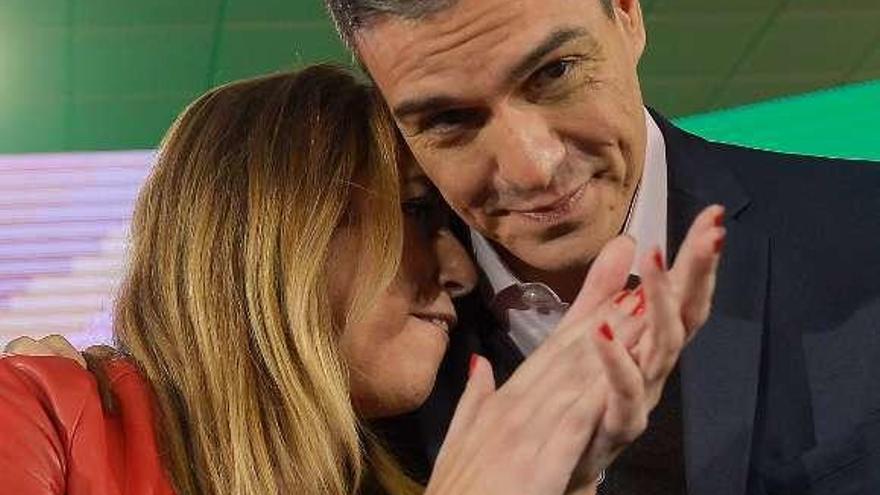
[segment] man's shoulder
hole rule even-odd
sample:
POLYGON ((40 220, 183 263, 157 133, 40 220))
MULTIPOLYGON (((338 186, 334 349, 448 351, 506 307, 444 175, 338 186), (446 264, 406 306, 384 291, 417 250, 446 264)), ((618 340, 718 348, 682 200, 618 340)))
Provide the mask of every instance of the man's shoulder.
POLYGON ((749 182, 750 177, 761 178, 779 177, 799 182, 806 181, 821 177, 832 181, 865 180, 880 181, 880 162, 800 154, 758 149, 739 145, 704 140, 707 152, 713 155, 713 159, 738 172, 744 181, 749 182))
POLYGON ((752 202, 752 207, 759 209, 765 208, 781 211, 806 212, 817 208, 830 209, 849 209, 855 204, 880 206, 880 162, 808 155, 765 150, 708 140, 668 124, 664 134, 667 139, 668 155, 690 163, 688 171, 699 175, 709 167, 729 173, 742 188, 752 202))
POLYGON ((710 140, 683 129, 658 116, 666 143, 667 148, 671 148, 671 154, 693 154, 746 175, 745 178, 753 176, 765 177, 779 174, 809 178, 811 174, 827 173, 832 177, 845 178, 852 175, 880 181, 880 162, 840 158, 776 151, 710 140))

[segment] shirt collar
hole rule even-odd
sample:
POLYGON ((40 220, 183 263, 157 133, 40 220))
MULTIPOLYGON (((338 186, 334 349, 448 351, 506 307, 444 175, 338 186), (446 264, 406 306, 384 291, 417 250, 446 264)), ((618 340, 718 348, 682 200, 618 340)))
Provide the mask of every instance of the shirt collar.
MULTIPOLYGON (((647 130, 647 139, 645 164, 641 180, 625 223, 624 232, 636 240, 636 259, 630 272, 638 276, 638 262, 652 247, 659 246, 666 253, 667 203, 667 168, 665 142, 660 130, 650 113, 645 108, 645 119, 647 130)), ((491 289, 493 297, 506 288, 523 284, 509 268, 489 241, 474 229, 470 229, 473 250, 476 261, 484 273, 491 289)))

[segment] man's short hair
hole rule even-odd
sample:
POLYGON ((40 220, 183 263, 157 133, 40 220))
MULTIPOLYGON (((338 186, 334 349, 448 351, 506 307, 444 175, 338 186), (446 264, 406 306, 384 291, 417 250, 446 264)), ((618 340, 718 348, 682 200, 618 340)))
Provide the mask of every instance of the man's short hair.
MULTIPOLYGON (((326 6, 336 26, 338 33, 347 46, 354 51, 353 37, 356 31, 363 26, 372 18, 387 15, 397 16, 409 19, 420 19, 450 7, 459 0, 325 0, 326 6)), ((606 13, 610 17, 614 16, 613 0, 600 0, 606 13)))

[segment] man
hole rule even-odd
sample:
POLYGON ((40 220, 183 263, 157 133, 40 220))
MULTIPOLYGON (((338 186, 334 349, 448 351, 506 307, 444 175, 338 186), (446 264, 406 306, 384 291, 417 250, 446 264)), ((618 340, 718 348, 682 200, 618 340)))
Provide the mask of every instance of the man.
POLYGON ((381 90, 410 148, 452 208, 471 229, 466 232, 484 275, 481 308, 469 311, 473 332, 452 345, 447 371, 419 420, 429 456, 440 442, 463 379, 456 369, 472 349, 486 354, 504 378, 553 331, 601 247, 621 231, 634 236, 642 253, 658 243, 666 248, 666 259, 674 259, 686 228, 703 206, 718 202, 726 207, 728 235, 711 318, 684 354, 644 437, 611 467, 602 489, 609 493, 686 493, 697 495, 797 493, 880 494, 880 371, 880 166, 756 151, 711 143, 681 131, 643 105, 636 68, 647 41, 639 0, 326 0, 342 36, 381 90), (495 322, 480 317, 488 309, 497 317, 495 322))

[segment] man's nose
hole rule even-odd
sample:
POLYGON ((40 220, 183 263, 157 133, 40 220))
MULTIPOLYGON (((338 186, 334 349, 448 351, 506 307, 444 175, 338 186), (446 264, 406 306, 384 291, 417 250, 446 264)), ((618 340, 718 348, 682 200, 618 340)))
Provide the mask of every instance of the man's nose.
POLYGON ((437 233, 434 241, 436 254, 439 267, 438 276, 438 281, 441 287, 453 298, 464 296, 473 290, 477 282, 477 276, 475 267, 469 255, 462 245, 449 230, 444 229, 437 233))
POLYGON ((558 168, 565 158, 565 145, 540 112, 529 108, 522 109, 510 106, 497 113, 494 120, 495 129, 490 138, 495 142, 489 143, 494 149, 499 177, 506 185, 515 190, 528 191, 543 190, 549 187, 558 168))

